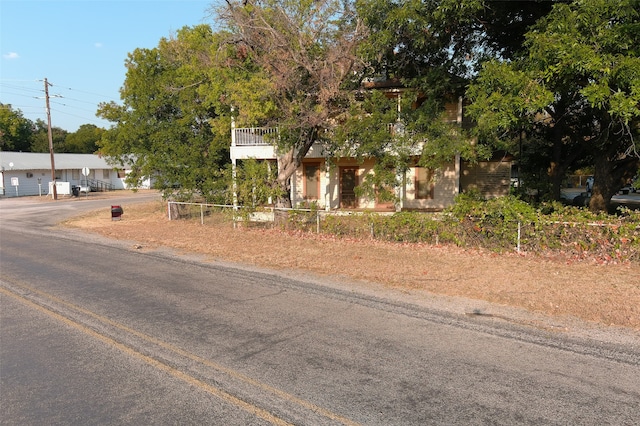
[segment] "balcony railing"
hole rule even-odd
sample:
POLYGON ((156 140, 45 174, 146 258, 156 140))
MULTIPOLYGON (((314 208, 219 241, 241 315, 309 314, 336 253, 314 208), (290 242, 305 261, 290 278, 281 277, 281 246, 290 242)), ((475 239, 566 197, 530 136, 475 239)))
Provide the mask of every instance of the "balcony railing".
POLYGON ((272 145, 275 138, 277 138, 278 130, 277 128, 235 128, 233 131, 233 143, 237 146, 257 146, 272 145))

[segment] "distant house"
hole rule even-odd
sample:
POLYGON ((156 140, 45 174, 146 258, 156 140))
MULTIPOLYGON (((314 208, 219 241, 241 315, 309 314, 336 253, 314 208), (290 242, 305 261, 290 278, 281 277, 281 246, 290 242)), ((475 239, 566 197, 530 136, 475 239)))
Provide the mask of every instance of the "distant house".
MULTIPOLYGON (((56 185, 58 195, 72 195, 72 188, 79 187, 84 190, 99 191, 126 189, 127 187, 124 181, 127 170, 117 170, 98 155, 88 154, 66 154, 54 154, 56 185), (83 172, 88 172, 86 177, 83 172)), ((49 195, 52 189, 52 167, 50 154, 44 153, 4 152, 0 153, 0 196, 8 197, 42 195, 49 195)))

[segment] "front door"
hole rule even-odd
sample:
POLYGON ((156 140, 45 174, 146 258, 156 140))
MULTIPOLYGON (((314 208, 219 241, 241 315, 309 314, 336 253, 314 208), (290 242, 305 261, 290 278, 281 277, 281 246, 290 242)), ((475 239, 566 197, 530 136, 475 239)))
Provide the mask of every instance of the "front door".
POLYGON ((355 188, 357 185, 357 173, 358 169, 354 167, 342 167, 340 170, 340 208, 357 208, 357 200, 355 192, 355 188))

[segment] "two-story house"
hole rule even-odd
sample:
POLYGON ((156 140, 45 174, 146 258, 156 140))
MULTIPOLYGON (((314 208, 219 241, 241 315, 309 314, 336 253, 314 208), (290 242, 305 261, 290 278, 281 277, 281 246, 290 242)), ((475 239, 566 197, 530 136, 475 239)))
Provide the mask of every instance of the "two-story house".
MULTIPOLYGON (((457 194, 473 187, 489 198, 508 194, 511 174, 511 160, 503 155, 494 159, 473 164, 463 161, 458 154, 435 171, 417 166, 410 167, 398 180, 401 184, 395 190, 398 203, 382 202, 357 196, 355 189, 367 174, 372 173, 376 158, 371 158, 363 162, 351 157, 332 158, 331 168, 321 145, 313 145, 291 179, 291 196, 292 205, 298 207, 314 203, 319 207, 327 210, 344 209, 362 209, 382 211, 399 211, 404 210, 427 211, 439 211, 453 204, 457 194)), ((232 121, 230 155, 234 168, 243 160, 250 158, 272 162, 273 167, 277 167, 278 152, 270 142, 277 130, 272 128, 237 128, 232 121)), ((462 98, 446 103, 447 120, 462 126, 464 118, 464 104, 462 98)))

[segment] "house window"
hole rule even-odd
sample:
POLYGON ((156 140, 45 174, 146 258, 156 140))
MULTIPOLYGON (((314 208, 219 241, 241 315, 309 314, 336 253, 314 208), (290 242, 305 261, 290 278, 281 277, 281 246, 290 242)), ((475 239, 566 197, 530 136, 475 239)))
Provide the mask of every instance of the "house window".
POLYGON ((434 199, 434 190, 433 173, 430 169, 419 167, 415 167, 415 199, 434 199))
POLYGON ((316 200, 320 198, 320 163, 311 163, 307 164, 304 164, 304 194, 304 198, 309 199, 316 200))
POLYGON ((72 179, 75 180, 79 180, 80 178, 80 171, 76 169, 72 170, 72 179))
POLYGON ((103 178, 106 179, 110 179, 110 170, 108 169, 103 169, 103 178))
POLYGON ((117 173, 118 178, 125 178, 126 176, 125 170, 121 169, 119 169, 118 168, 117 173))
POLYGON ((26 175, 27 178, 31 178, 33 177, 33 173, 29 172, 27 172, 26 175))

